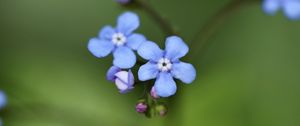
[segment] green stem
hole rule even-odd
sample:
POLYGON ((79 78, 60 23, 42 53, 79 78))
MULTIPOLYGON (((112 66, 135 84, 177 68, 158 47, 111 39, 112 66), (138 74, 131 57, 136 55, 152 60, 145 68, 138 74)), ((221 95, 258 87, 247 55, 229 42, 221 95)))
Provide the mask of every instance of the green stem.
POLYGON ((135 0, 135 3, 143 10, 158 24, 162 30, 167 36, 171 35, 175 35, 176 33, 171 24, 155 10, 147 1, 143 0, 135 0))
POLYGON ((202 52, 202 48, 207 44, 209 39, 216 33, 219 27, 223 24, 225 19, 226 19, 243 5, 249 4, 250 3, 259 2, 262 0, 232 0, 232 1, 228 3, 225 7, 221 9, 209 20, 207 22, 203 27, 199 28, 199 30, 195 35, 192 40, 190 44, 189 45, 194 49, 191 49, 191 53, 188 58, 191 58, 191 56, 198 55, 201 50, 202 52))

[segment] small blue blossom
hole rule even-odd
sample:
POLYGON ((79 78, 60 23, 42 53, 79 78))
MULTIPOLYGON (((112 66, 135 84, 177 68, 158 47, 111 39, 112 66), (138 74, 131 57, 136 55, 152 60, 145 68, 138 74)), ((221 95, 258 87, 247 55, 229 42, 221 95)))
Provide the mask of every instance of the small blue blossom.
POLYGON ((137 29, 139 27, 140 21, 139 23, 139 18, 135 13, 131 12, 125 12, 118 17, 116 29, 110 26, 106 26, 102 28, 98 36, 98 37, 89 39, 88 48, 91 53, 95 56, 99 58, 105 57, 111 53, 113 53, 114 60, 113 61, 114 66, 125 69, 130 68, 134 66, 136 62, 136 56, 133 51, 133 50, 137 50, 137 49, 141 44, 142 43, 146 41, 146 38, 141 34, 133 33, 133 31, 137 29))
POLYGON ((284 13, 289 19, 293 20, 300 19, 300 0, 264 0, 263 3, 263 9, 267 14, 271 15, 275 15, 276 12, 280 9, 282 9, 284 13))
POLYGON ((107 79, 115 83, 121 94, 122 93, 126 93, 132 90, 134 87, 133 88, 134 82, 134 76, 132 72, 130 71, 132 70, 124 71, 123 71, 119 68, 115 66, 113 66, 108 70, 107 75, 107 79))
POLYGON ((196 72, 195 68, 191 64, 179 61, 179 59, 184 56, 188 53, 189 49, 182 39, 176 36, 171 36, 166 39, 165 51, 161 50, 158 45, 153 42, 148 41, 142 44, 138 50, 138 54, 143 58, 150 61, 145 64, 141 66, 138 72, 138 76, 139 80, 144 81, 157 78, 156 79, 154 86, 156 92, 158 96, 163 97, 168 97, 175 94, 177 89, 176 83, 173 78, 178 79, 187 84, 193 82, 196 76, 196 72))
MULTIPOLYGON (((7 99, 5 93, 2 91, 0 91, 0 110, 4 108, 5 107, 7 103, 7 99)), ((3 125, 2 120, 0 117, 0 126, 2 126, 3 125)))
POLYGON ((4 108, 5 107, 7 103, 7 99, 5 93, 2 91, 0 91, 0 110, 4 108))

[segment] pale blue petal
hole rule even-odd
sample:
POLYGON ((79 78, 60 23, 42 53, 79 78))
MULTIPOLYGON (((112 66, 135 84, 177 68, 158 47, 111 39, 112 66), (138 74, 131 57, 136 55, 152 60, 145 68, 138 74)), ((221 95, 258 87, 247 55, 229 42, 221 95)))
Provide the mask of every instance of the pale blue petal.
POLYGON ((7 99, 5 93, 2 91, 0 91, 0 110, 4 108, 5 107, 7 103, 7 99))
POLYGON ((264 12, 270 15, 273 15, 279 10, 281 6, 281 2, 278 0, 264 0, 263 3, 263 8, 264 12))
POLYGON ((163 52, 159 47, 158 45, 153 42, 149 41, 142 43, 140 47, 139 47, 137 51, 139 55, 143 58, 147 60, 156 61, 157 61, 161 58, 163 57, 163 52))
POLYGON ((145 64, 140 67, 138 73, 138 77, 140 81, 144 81, 156 78, 159 72, 156 64, 154 64, 149 62, 145 64))
POLYGON ((110 41, 111 40, 114 33, 115 33, 115 29, 113 27, 109 26, 104 26, 99 33, 99 35, 100 39, 104 39, 110 41))
POLYGON ((128 73, 128 85, 132 87, 134 84, 134 76, 131 70, 129 70, 128 73))
POLYGON ((187 84, 191 83, 195 80, 196 76, 196 71, 192 64, 187 63, 183 62, 178 62, 180 63, 175 63, 173 64, 171 72, 175 78, 176 78, 187 84))
POLYGON ((298 0, 292 0, 288 1, 285 1, 283 9, 284 9, 284 12, 287 17, 292 20, 300 19, 300 1, 298 0))
POLYGON ((175 81, 173 79, 171 74, 167 72, 162 72, 158 74, 160 75, 159 76, 156 81, 154 87, 158 95, 162 97, 168 97, 175 94, 177 89, 177 87, 175 81))
POLYGON ((184 56, 188 53, 189 49, 188 47, 182 39, 176 36, 170 36, 172 37, 168 37, 166 41, 166 54, 165 56, 173 61, 178 59, 184 56))
POLYGON ((114 58, 113 63, 114 65, 123 69, 127 69, 133 67, 135 65, 136 61, 136 57, 133 51, 129 48, 124 46, 121 46, 119 47, 115 50, 113 56, 114 54, 114 58))
POLYGON ((95 56, 99 58, 101 58, 106 56, 113 50, 114 46, 110 41, 101 40, 96 38, 93 38, 89 40, 88 46, 88 50, 95 56))
POLYGON ((126 12, 122 14, 118 17, 117 26, 118 33, 119 32, 121 32, 125 34, 125 35, 129 35, 131 33, 136 29, 139 27, 140 21, 139 23, 139 18, 135 13, 131 12, 126 12))
POLYGON ((108 69, 110 70, 108 70, 106 75, 107 79, 108 80, 114 82, 116 78, 115 75, 117 73, 122 70, 118 67, 114 66, 113 66, 108 69))
POLYGON ((146 38, 141 34, 134 34, 130 35, 127 39, 127 46, 133 49, 133 50, 137 50, 140 46, 142 43, 146 42, 146 38))

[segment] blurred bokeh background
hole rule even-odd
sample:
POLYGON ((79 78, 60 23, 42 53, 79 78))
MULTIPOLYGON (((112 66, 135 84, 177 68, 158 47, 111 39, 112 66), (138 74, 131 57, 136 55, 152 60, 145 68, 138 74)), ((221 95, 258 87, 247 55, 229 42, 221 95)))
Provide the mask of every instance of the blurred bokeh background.
MULTIPOLYGON (((128 9, 122 7, 112 0, 0 0, 0 89, 5 91, 8 96, 8 106, 0 114, 6 126, 142 126, 300 126, 300 118, 300 21, 290 21, 280 13, 272 17, 264 14, 259 3, 241 7, 227 18, 207 44, 198 55, 190 56, 195 60, 190 60, 197 68, 197 80, 191 85, 180 84, 180 90, 177 95, 169 100, 170 111, 166 117, 158 117, 150 119, 136 113, 134 109, 135 102, 141 95, 142 89, 138 87, 132 92, 126 95, 119 94, 114 84, 105 80, 105 74, 111 64, 111 56, 103 59, 98 59, 92 56, 86 48, 89 38, 96 36, 101 27, 108 24, 115 25, 115 21, 118 15, 128 9)), ((189 43, 196 32, 221 8, 229 2, 228 0, 149 0, 154 8, 171 22, 185 41, 189 43)), ((145 34, 147 38, 163 45, 165 38, 157 24, 143 11, 137 9, 133 10, 140 15, 141 25, 137 32, 145 34)))

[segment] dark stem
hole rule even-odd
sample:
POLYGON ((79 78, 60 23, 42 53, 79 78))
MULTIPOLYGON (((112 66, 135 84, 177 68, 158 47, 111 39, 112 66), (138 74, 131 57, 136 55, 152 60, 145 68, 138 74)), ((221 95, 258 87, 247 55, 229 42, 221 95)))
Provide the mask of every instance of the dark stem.
POLYGON ((149 4, 147 1, 143 0, 135 0, 135 3, 143 10, 158 24, 162 30, 167 36, 171 35, 175 35, 176 33, 171 24, 163 17, 150 5, 149 4))
POLYGON ((202 49, 207 43, 210 38, 216 33, 219 26, 223 24, 225 19, 227 18, 237 10, 243 5, 249 4, 250 3, 259 2, 262 0, 232 0, 232 1, 228 3, 225 7, 221 9, 210 19, 207 22, 203 27, 199 28, 200 30, 196 33, 191 42, 189 45, 193 48, 191 51, 191 55, 190 53, 189 58, 191 58, 191 56, 198 55, 199 53, 202 49))

